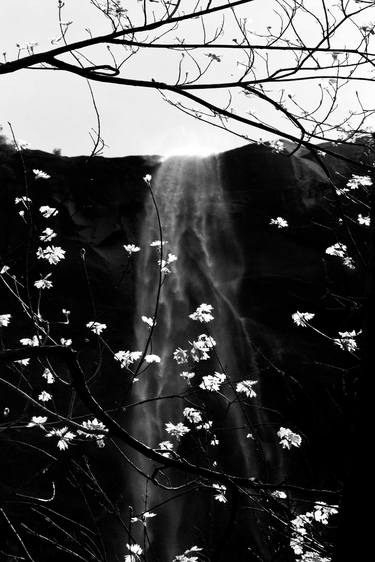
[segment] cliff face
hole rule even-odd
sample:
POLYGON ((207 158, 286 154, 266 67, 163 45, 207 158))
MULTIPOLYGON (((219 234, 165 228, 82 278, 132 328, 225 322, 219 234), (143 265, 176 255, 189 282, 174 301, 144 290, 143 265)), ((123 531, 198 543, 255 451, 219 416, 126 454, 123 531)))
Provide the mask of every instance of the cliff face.
MULTIPOLYGON (((266 148, 250 146, 222 154, 217 159, 234 235, 239 244, 243 270, 235 295, 237 311, 252 353, 244 377, 261 379, 260 407, 267 410, 269 444, 263 451, 270 480, 277 484, 283 480, 303 486, 336 490, 342 486, 347 420, 355 390, 357 360, 315 331, 294 325, 291 315, 298 310, 315 313, 314 327, 334 339, 339 331, 360 330, 361 312, 358 304, 364 293, 362 269, 346 269, 338 258, 325 255, 325 249, 338 241, 340 211, 335 197, 320 168, 301 150, 289 157, 266 148), (273 453, 277 444, 273 436, 280 426, 294 428, 303 438, 304 446, 299 450, 273 453), (287 219, 289 228, 280 229, 268 223, 277 216, 287 219)), ((106 338, 113 350, 135 348, 134 316, 136 308, 135 259, 127 259, 123 244, 140 243, 148 193, 143 177, 147 174, 156 175, 161 163, 158 157, 96 158, 92 159, 59 157, 37 151, 26 151, 23 156, 4 149, 0 168, 2 232, 0 250, 2 265, 8 265, 23 285, 19 292, 36 308, 38 296, 32 292, 31 281, 52 270, 35 257, 39 232, 47 225, 37 210, 42 204, 58 208, 59 214, 51 220, 60 245, 66 250, 66 259, 53 269, 54 291, 42 293, 41 314, 50 320, 49 330, 55 339, 70 338, 91 383, 91 390, 105 409, 116 409, 124 396, 124 376, 85 325, 94 318, 107 325, 106 338), (13 200, 26 194, 32 199, 33 221, 29 222, 28 211, 13 200), (52 176, 49 180, 35 180, 32 169, 40 169, 52 176), (71 310, 67 326, 62 309, 71 310), (25 209, 24 219, 17 213, 25 209)), ((55 458, 56 448, 47 448, 55 459, 47 460, 18 443, 28 441, 31 430, 21 429, 37 410, 8 387, 1 395, 0 411, 9 408, 4 424, 3 442, 7 452, 2 461, 4 499, 10 503, 16 489, 31 497, 45 492, 50 482, 56 482, 56 504, 62 513, 103 533, 108 560, 119 560, 125 546, 123 522, 116 514, 113 505, 124 515, 129 505, 129 485, 122 455, 130 452, 88 447, 88 457, 77 447, 55 458), (108 504, 99 497, 99 486, 105 488, 108 504), (97 476, 97 488, 89 474, 94 466, 97 476)), ((0 314, 11 313, 14 321, 3 332, 3 345, 7 348, 18 347, 20 337, 30 337, 35 331, 32 318, 27 319, 20 304, 3 285, 0 297, 0 314)), ((42 389, 40 375, 43 366, 34 360, 23 372, 1 368, 4 379, 17 377, 18 387, 26 392, 32 382, 35 389, 42 389)), ((249 555, 241 526, 237 521, 221 551, 230 555, 236 543, 238 561, 249 555)), ((56 399, 57 406, 78 416, 87 413, 76 397, 72 405, 70 390, 62 388, 56 399)), ((37 560, 57 559, 53 546, 42 548, 29 539, 37 560)), ((366 253, 366 238, 363 227, 352 226, 360 251, 366 253)), ((15 508, 13 517, 31 526, 32 514, 15 508)), ((138 419, 116 412, 118 421, 133 428, 138 419)), ((5 525, 8 552, 17 553, 18 549, 5 525)), ((340 169, 343 186, 352 172, 344 165, 340 169)), ((211 554, 223 523, 211 533, 211 554)), ((206 185, 197 181, 188 188, 204 190, 206 185)), ((163 558, 165 553, 156 539, 154 549, 163 558)), ((189 547, 180 541, 174 555, 189 547)), ((32 443, 46 444, 33 432, 32 443)), ((327 165, 334 174, 336 164, 327 158, 327 165)), ((262 478, 263 465, 259 464, 257 477, 262 478)), ((194 540, 194 533, 177 532, 194 540)), ((341 241, 350 246, 343 229, 341 241)), ((75 529, 75 540, 79 542, 81 530, 75 529)), ((55 541, 62 540, 55 529, 55 541)), ((168 529, 161 542, 168 540, 168 529)), ((66 551, 60 560, 68 560, 66 551)), ((188 509, 181 502, 178 509, 188 509)))

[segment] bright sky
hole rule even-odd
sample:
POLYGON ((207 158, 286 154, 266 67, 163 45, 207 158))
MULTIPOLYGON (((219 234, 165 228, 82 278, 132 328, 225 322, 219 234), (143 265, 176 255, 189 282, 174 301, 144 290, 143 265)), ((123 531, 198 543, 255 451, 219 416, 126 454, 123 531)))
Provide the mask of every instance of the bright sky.
MULTIPOLYGON (((83 79, 64 72, 25 70, 13 74, 0 76, 0 122, 6 135, 10 136, 7 122, 11 122, 17 137, 29 141, 32 147, 49 151, 59 147, 65 155, 88 154, 91 149, 90 130, 96 127, 96 120, 87 85, 83 79)), ((175 151, 221 151, 245 144, 245 141, 186 115, 161 99, 160 93, 147 89, 91 82, 101 117, 102 136, 108 146, 103 153, 107 156, 119 156, 129 154, 163 154, 175 151)), ((57 0, 0 0, 0 54, 6 52, 7 61, 17 57, 17 43, 32 41, 39 42, 37 49, 44 50, 51 46, 51 39, 58 37, 57 0)), ((108 32, 103 16, 99 16, 90 6, 89 0, 65 0, 64 16, 66 21, 73 20, 69 40, 87 38, 85 28, 89 27, 93 31, 108 32)), ((129 71, 149 79, 166 68, 166 59, 155 52, 129 66, 129 71)), ((265 28, 263 14, 273 0, 257 0, 246 8, 252 27, 255 20, 265 28)), ((268 135, 248 130, 250 136, 267 138, 268 135)), ((217 65, 215 72, 227 71, 224 65, 217 65)), ((137 0, 127 0, 126 5, 137 0)), ((307 84, 305 90, 307 100, 308 90, 307 84)))

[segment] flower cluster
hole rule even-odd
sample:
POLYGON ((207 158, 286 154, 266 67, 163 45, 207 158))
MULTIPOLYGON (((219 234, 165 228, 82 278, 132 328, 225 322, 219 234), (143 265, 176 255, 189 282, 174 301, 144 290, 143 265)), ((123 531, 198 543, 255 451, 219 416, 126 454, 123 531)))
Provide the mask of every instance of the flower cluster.
POLYGON ((73 432, 69 431, 68 427, 64 426, 66 427, 64 427, 60 429, 52 429, 48 434, 47 432, 46 437, 57 437, 58 439, 57 447, 61 450, 66 450, 69 446, 71 441, 74 439, 75 435, 73 432))
POLYGON ((300 312, 298 311, 292 314, 292 316, 293 322, 298 326, 306 327, 308 326, 308 322, 314 318, 315 314, 314 313, 304 312, 300 312))
POLYGON ((339 257, 343 260, 344 265, 346 266, 350 269, 355 269, 355 266, 352 258, 348 256, 347 251, 347 247, 344 243, 338 242, 333 245, 328 247, 325 252, 326 254, 334 256, 339 257))
POLYGON ((203 376, 202 381, 199 386, 201 388, 205 390, 212 391, 210 392, 216 391, 216 392, 220 391, 221 386, 225 380, 226 379, 226 375, 222 373, 215 372, 214 375, 211 375, 203 376))
POLYGON ((192 546, 191 548, 187 549, 184 553, 180 555, 176 555, 172 562, 198 562, 198 557, 193 554, 202 551, 202 549, 197 546, 192 546))
POLYGON ((202 413, 198 410, 194 408, 190 407, 186 407, 183 411, 183 414, 186 419, 190 422, 194 424, 198 424, 203 421, 202 420, 202 413))
POLYGON ((11 314, 4 314, 0 315, 0 327, 4 327, 8 326, 9 323, 11 318, 11 314))
POLYGON ((181 437, 185 434, 191 431, 190 430, 190 429, 180 422, 176 424, 174 424, 170 422, 169 422, 165 424, 165 428, 167 432, 171 435, 175 437, 181 437))
POLYGON ((236 385, 236 392, 239 393, 243 393, 249 398, 251 398, 256 397, 256 393, 253 389, 253 386, 259 382, 256 380, 244 380, 239 382, 236 385))
POLYGON ((44 259, 48 261, 52 265, 56 265, 60 261, 65 258, 65 251, 61 247, 55 246, 48 246, 44 249, 39 247, 37 251, 37 259, 44 259))
POLYGON ((115 359, 120 362, 121 366, 121 368, 128 368, 130 364, 134 363, 137 360, 142 356, 142 352, 140 351, 132 351, 134 352, 121 350, 114 354, 115 359))
POLYGON ((309 545, 311 544, 311 527, 312 523, 319 523, 324 525, 328 525, 328 520, 330 516, 338 513, 337 506, 329 506, 323 502, 319 502, 314 505, 314 511, 310 511, 299 515, 290 522, 293 530, 290 541, 290 546, 296 556, 300 556, 300 562, 330 562, 330 558, 322 557, 317 553, 309 549, 309 545))
POLYGON ((91 321, 85 325, 87 326, 86 327, 96 334, 99 335, 108 327, 106 326, 108 325, 93 321, 91 321))
POLYGON ((227 503, 227 499, 225 495, 227 489, 225 485, 215 483, 211 486, 216 492, 213 498, 222 503, 227 503))
POLYGON ((342 349, 351 352, 351 353, 356 351, 358 347, 358 345, 355 339, 359 334, 359 331, 357 334, 354 330, 350 332, 339 332, 339 338, 334 338, 334 343, 340 347, 342 349))
POLYGON ((209 359, 209 351, 216 345, 216 341, 211 337, 205 334, 201 334, 198 339, 192 342, 189 342, 192 346, 190 350, 190 354, 193 360, 196 362, 209 359))
POLYGON ((171 253, 168 253, 167 258, 165 259, 158 260, 158 264, 161 268, 161 272, 165 274, 171 273, 171 271, 169 267, 170 264, 178 260, 177 256, 171 253))
POLYGON ((288 227, 288 223, 287 220, 281 217, 277 217, 275 218, 271 218, 270 223, 268 224, 273 225, 278 227, 279 229, 288 227))
POLYGON ((212 314, 213 309, 212 305, 202 303, 196 310, 195 312, 189 315, 189 318, 203 323, 207 323, 213 320, 214 320, 214 318, 212 314))
POLYGON ((282 427, 280 427, 279 432, 278 430, 277 434, 280 439, 280 445, 284 448, 290 449, 292 445, 293 446, 296 447, 300 447, 301 443, 302 443, 302 439, 300 435, 291 431, 290 429, 282 427))
POLYGON ((128 245, 123 245, 123 246, 125 250, 128 254, 130 256, 134 253, 136 253, 140 251, 140 247, 137 246, 133 244, 126 244, 128 245))

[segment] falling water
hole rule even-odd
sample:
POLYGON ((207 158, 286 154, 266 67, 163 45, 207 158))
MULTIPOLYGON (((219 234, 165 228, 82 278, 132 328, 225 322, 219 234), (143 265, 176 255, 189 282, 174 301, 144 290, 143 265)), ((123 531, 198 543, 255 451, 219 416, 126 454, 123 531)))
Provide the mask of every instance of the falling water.
MULTIPOLYGON (((218 158, 172 157, 163 162, 152 182, 153 194, 160 217, 163 241, 169 241, 162 248, 164 260, 170 252, 179 258, 170 265, 161 290, 158 304, 157 321, 148 352, 159 355, 162 362, 148 366, 134 385, 134 401, 148 401, 142 406, 137 406, 132 426, 134 436, 155 449, 160 442, 171 439, 164 427, 167 422, 184 422, 182 411, 188 404, 178 397, 188 388, 188 384, 180 375, 181 371, 193 369, 176 363, 172 355, 177 347, 189 349, 191 342, 204 331, 217 341, 214 357, 196 365, 194 385, 198 384, 202 375, 225 371, 229 382, 227 394, 233 396, 233 383, 240 380, 257 378, 257 371, 252 351, 238 309, 238 295, 244 270, 244 259, 231 222, 230 206, 223 188, 218 158), (208 325, 192 321, 189 316, 202 302, 213 305, 215 320, 208 325), (157 397, 168 397, 160 400, 149 401, 157 397)), ((221 428, 217 433, 220 443, 213 453, 213 457, 218 459, 218 468, 230 474, 258 477, 264 469, 261 450, 256 437, 257 429, 264 421, 254 399, 254 408, 245 410, 237 404, 230 404, 205 391, 207 413, 221 428)), ((147 342, 149 326, 140 320, 142 315, 149 317, 154 315, 158 290, 159 250, 149 244, 161 238, 155 205, 150 196, 146 205, 140 244, 142 248, 137 264, 136 314, 135 323, 137 349, 142 350, 147 342)), ((189 511, 197 520, 197 525, 202 526, 202 509, 207 511, 207 493, 204 498, 171 500, 162 511, 164 548, 158 547, 151 559, 169 562, 177 554, 199 541, 199 530, 189 531, 186 525, 186 501, 189 505, 189 511)), ((163 492, 149 484, 145 489, 145 480, 135 473, 132 484, 134 511, 152 510, 168 496, 163 492)), ((145 460, 136 458, 139 467, 149 473, 152 468, 145 460)), ((189 458, 196 462, 202 462, 202 453, 190 451, 189 458)), ((151 543, 154 539, 150 529, 149 536, 151 543)))

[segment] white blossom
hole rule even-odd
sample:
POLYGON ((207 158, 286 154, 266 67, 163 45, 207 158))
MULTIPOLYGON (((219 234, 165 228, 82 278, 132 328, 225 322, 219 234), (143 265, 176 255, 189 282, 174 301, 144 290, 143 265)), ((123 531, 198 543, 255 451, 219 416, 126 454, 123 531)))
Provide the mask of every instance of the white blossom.
POLYGON ((219 391, 222 384, 225 380, 226 379, 226 375, 222 373, 215 372, 214 375, 211 375, 203 376, 202 381, 199 386, 201 388, 205 390, 212 391, 219 391))
POLYGON ((214 318, 212 314, 213 309, 212 305, 202 303, 196 310, 195 312, 189 315, 189 319, 190 318, 197 321, 207 323, 213 320, 214 320, 214 318))
POLYGON ((62 346, 68 347, 71 346, 72 342, 72 341, 69 337, 69 339, 64 338, 60 338, 60 342, 62 346))
POLYGON ((146 174, 143 179, 144 179, 144 181, 148 183, 151 182, 152 178, 151 174, 146 174))
POLYGON ((0 317, 0 327, 4 327, 8 326, 9 323, 11 318, 11 314, 1 314, 0 317))
POLYGON ((143 551, 141 547, 137 544, 133 543, 135 544, 126 544, 126 546, 131 553, 137 556, 139 556, 141 555, 143 551))
POLYGON ((42 214, 44 218, 50 218, 51 216, 55 216, 58 214, 58 210, 57 209, 46 205, 47 206, 41 206, 39 209, 40 213, 42 214))
POLYGON ((37 251, 37 259, 43 259, 47 260, 50 264, 55 265, 60 261, 65 258, 65 251, 61 247, 55 246, 48 246, 44 249, 39 247, 37 251))
POLYGON ((23 338, 19 340, 22 345, 27 346, 40 346, 39 337, 35 335, 31 338, 23 338))
POLYGON ((86 327, 96 334, 99 335, 107 328, 107 325, 105 324, 93 321, 90 321, 90 322, 86 324, 86 327))
POLYGON ((360 187, 368 187, 372 186, 372 181, 370 177, 368 176, 361 176, 353 174, 349 181, 346 184, 349 189, 354 190, 359 188, 360 187))
POLYGON ((288 227, 288 223, 287 220, 281 217, 277 217, 275 218, 271 218, 270 223, 268 224, 273 225, 278 227, 279 229, 288 227))
POLYGON ((38 426, 43 427, 43 425, 47 420, 48 418, 45 416, 33 416, 31 420, 32 421, 27 424, 27 427, 31 427, 38 426))
POLYGON ((115 359, 121 363, 121 368, 126 368, 137 360, 142 356, 142 352, 140 351, 132 351, 134 352, 121 350, 114 354, 115 359))
POLYGON ((21 203, 26 207, 28 207, 28 203, 30 203, 32 202, 31 198, 30 198, 26 196, 22 196, 20 197, 16 197, 15 199, 15 203, 16 205, 21 203))
POLYGON ((52 395, 46 391, 43 391, 39 394, 38 399, 39 400, 43 402, 46 402, 51 400, 52 399, 52 395))
POLYGON ((59 438, 58 440, 57 447, 61 450, 65 450, 67 449, 69 445, 71 440, 75 438, 75 434, 67 429, 69 428, 65 426, 66 427, 64 427, 60 429, 52 429, 47 435, 46 433, 46 437, 53 437, 55 436, 59 438))
POLYGON ((130 256, 134 253, 136 253, 140 251, 140 247, 137 246, 133 244, 126 244, 128 245, 123 245, 123 246, 125 250, 128 254, 130 256))
POLYGON ((185 350, 181 348, 178 348, 174 351, 173 356, 173 357, 178 364, 188 363, 188 355, 187 350, 185 350))
POLYGON ((0 275, 4 275, 5 273, 9 271, 10 267, 6 265, 5 265, 1 268, 0 273, 0 275))
POLYGON ((55 378, 50 369, 46 368, 45 369, 42 375, 43 378, 46 379, 47 384, 52 384, 55 382, 55 378))
POLYGON ((225 495, 226 491, 226 486, 221 484, 217 484, 215 483, 211 486, 217 491, 213 498, 222 503, 227 503, 227 499, 225 495))
POLYGON ((291 431, 290 429, 282 427, 280 427, 279 432, 278 430, 277 434, 280 439, 280 445, 284 448, 290 449, 292 445, 293 446, 296 447, 300 447, 301 443, 302 443, 302 439, 300 435, 291 431))
POLYGON ((150 327, 151 327, 157 324, 156 323, 153 318, 142 315, 140 319, 150 327))
POLYGON ((51 273, 50 273, 45 276, 45 277, 38 280, 34 282, 34 286, 38 289, 41 290, 45 289, 49 289, 53 287, 53 282, 48 279, 51 275, 51 273))
POLYGON ((161 358, 158 355, 154 354, 149 354, 144 357, 146 358, 144 358, 147 363, 159 363, 161 362, 161 358))
POLYGON ((189 432, 190 432, 190 429, 180 422, 176 424, 174 424, 170 422, 169 422, 165 424, 165 428, 167 432, 171 435, 175 437, 180 437, 189 432))
POLYGON ((259 382, 256 380, 244 380, 239 382, 236 385, 236 392, 246 394, 247 397, 251 398, 256 397, 256 393, 253 389, 252 387, 259 382))
POLYGON ((357 220, 360 225, 369 226, 370 226, 370 216, 362 216, 362 214, 358 214, 357 220))
POLYGON ((314 318, 316 314, 307 312, 300 312, 298 311, 292 314, 292 318, 294 322, 297 326, 301 326, 304 327, 308 326, 308 322, 314 318))
POLYGON ((282 491, 277 490, 273 492, 272 491, 272 496, 277 498, 280 499, 285 499, 287 498, 287 494, 286 493, 282 491))
POLYGON ((193 378, 195 375, 195 373, 194 372, 190 372, 184 371, 180 373, 180 377, 184 378, 185 380, 189 380, 193 378))
POLYGON ((50 228, 46 228, 39 237, 41 241, 46 242, 50 242, 53 238, 57 236, 57 234, 50 228))
POLYGON ((202 413, 198 410, 194 408, 190 407, 186 407, 183 411, 183 415, 192 423, 197 424, 201 422, 202 420, 202 413))
POLYGON ((324 502, 319 502, 314 505, 314 517, 315 521, 322 523, 323 525, 327 525, 330 516, 338 513, 338 506, 329 506, 324 502))
POLYGON ((168 242, 167 240, 163 240, 162 243, 160 240, 156 240, 150 243, 150 247, 156 247, 160 249, 161 246, 167 244, 168 244, 168 242))
POLYGON ((168 253, 167 258, 165 259, 158 260, 158 265, 162 266, 161 267, 161 272, 167 274, 171 272, 171 271, 168 266, 172 263, 178 260, 177 256, 171 253, 168 253))
POLYGON ((355 339, 359 334, 359 331, 357 334, 354 330, 350 332, 338 332, 340 337, 334 339, 334 343, 340 347, 342 349, 351 352, 357 351, 358 345, 355 339))
POLYGON ((50 179, 51 176, 45 172, 41 170, 37 169, 33 169, 33 172, 35 176, 35 179, 50 179))

